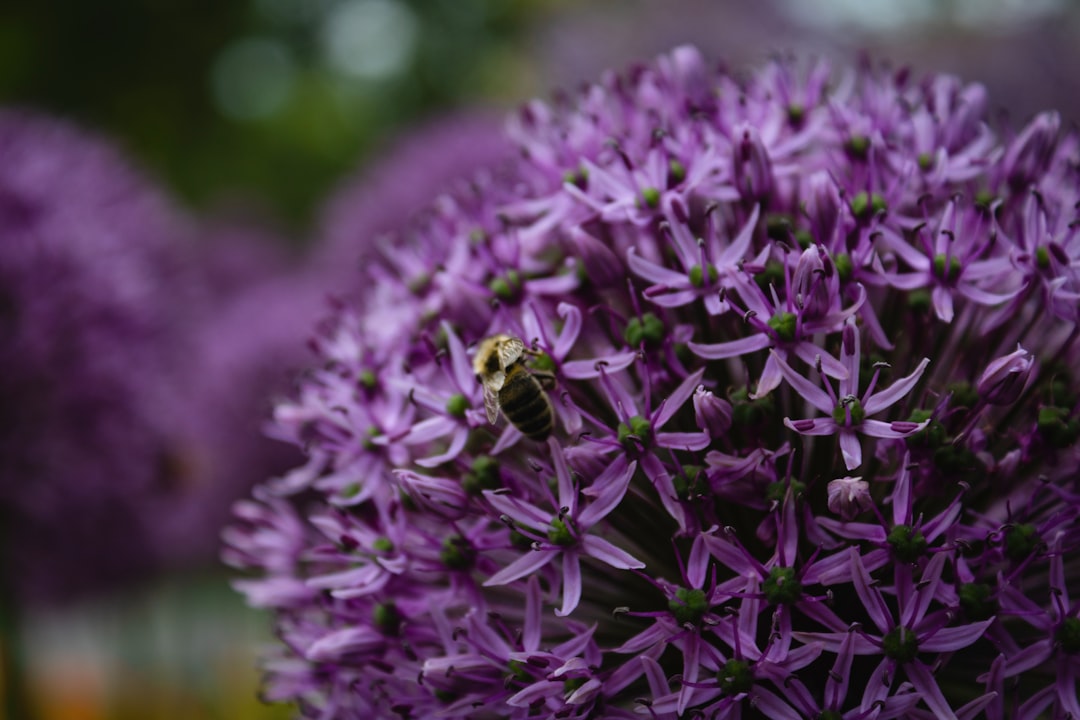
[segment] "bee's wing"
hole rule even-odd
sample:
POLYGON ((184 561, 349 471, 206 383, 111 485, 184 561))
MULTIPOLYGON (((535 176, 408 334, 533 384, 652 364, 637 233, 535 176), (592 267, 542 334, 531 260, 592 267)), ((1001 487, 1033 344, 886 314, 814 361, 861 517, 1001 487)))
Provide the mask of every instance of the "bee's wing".
POLYGON ((498 394, 505 381, 505 373, 500 371, 493 374, 482 383, 484 404, 488 421, 493 424, 497 421, 499 410, 499 405, 498 394))
POLYGON ((525 348, 523 341, 518 338, 507 338, 500 346, 498 350, 501 364, 503 368, 507 368, 515 362, 519 360, 524 352, 525 348))

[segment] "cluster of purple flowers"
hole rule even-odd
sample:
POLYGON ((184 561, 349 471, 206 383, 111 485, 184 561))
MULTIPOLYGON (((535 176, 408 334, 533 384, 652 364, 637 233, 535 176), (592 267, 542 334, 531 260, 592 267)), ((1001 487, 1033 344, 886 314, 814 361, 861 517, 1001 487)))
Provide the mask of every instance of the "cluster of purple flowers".
POLYGON ((1060 131, 1058 115, 1042 113, 1015 134, 989 128, 985 90, 945 75, 920 80, 867 65, 845 73, 779 59, 744 77, 713 71, 692 48, 684 48, 547 104, 531 102, 509 124, 522 158, 462 182, 366 262, 358 302, 343 305, 317 331, 319 366, 305 374, 295 398, 276 407, 273 432, 305 450, 305 464, 258 487, 225 534, 227 562, 254 572, 236 584, 252 605, 273 609, 281 644, 266 662, 266 698, 296 702, 303 718, 516 718, 991 718, 1080 717, 1080 567, 1078 355, 1080 136, 1060 131), (497 332, 518 336, 537 353, 528 364, 554 375, 555 432, 543 443, 527 439, 509 423, 489 424, 469 348, 497 332))

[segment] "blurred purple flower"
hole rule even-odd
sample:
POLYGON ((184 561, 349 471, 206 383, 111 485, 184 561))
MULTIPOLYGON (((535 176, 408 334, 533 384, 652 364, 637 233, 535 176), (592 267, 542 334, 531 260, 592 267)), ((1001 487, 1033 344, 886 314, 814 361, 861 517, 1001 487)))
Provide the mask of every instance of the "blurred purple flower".
POLYGON ((685 47, 548 104, 532 101, 508 123, 519 160, 455 186, 365 261, 357 294, 316 331, 320 363, 275 411, 274 433, 306 450, 304 465, 259 487, 225 533, 225 559, 250 574, 236 583, 253 604, 273 609, 282 643, 267 667, 267 697, 296 702, 302 717, 601 718, 655 717, 938 718, 1076 713, 1077 576, 1068 556, 1080 546, 1080 420, 1074 297, 1080 142, 1043 114, 1018 133, 1002 136, 987 123, 985 91, 943 75, 919 81, 869 65, 833 75, 825 65, 777 61, 740 77, 710 69, 693 49, 685 47), (468 354, 485 337, 503 332, 523 339, 526 370, 543 374, 555 415, 551 437, 537 444, 503 421, 488 423, 468 354), (798 420, 808 404, 825 416, 798 420))
POLYGON ((25 111, 5 110, 0 111, 0 312, 0 503, 4 507, 3 577, 23 598, 57 597, 127 579, 154 567, 162 548, 150 540, 156 518, 145 511, 157 502, 169 503, 182 493, 189 461, 188 410, 176 357, 189 356, 190 307, 198 301, 197 280, 184 241, 191 228, 162 196, 108 144, 60 121, 25 111))

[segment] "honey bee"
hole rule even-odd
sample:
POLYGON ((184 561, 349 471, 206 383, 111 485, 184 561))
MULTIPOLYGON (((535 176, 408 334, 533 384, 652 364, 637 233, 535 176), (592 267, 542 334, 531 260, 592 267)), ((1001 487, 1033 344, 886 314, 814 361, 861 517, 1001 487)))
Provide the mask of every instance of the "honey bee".
POLYGON ((549 373, 530 370, 525 366, 525 356, 539 354, 527 348, 521 339, 502 334, 484 339, 480 344, 474 358, 474 370, 482 386, 485 408, 489 422, 496 423, 500 408, 506 417, 522 434, 536 441, 543 441, 552 433, 554 422, 553 407, 541 381, 552 383, 555 378, 549 373))

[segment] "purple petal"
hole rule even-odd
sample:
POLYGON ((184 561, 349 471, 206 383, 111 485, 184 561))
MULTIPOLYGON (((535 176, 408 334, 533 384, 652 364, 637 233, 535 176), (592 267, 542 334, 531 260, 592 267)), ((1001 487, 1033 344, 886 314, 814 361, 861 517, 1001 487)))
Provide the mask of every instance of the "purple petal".
POLYGON ((760 215, 760 206, 756 205, 738 234, 723 251, 721 255, 716 261, 718 266, 734 266, 744 258, 749 247, 760 215))
POLYGON ((1053 655, 1053 647, 1050 639, 1043 639, 1024 649, 1008 658, 1004 671, 1004 677, 1011 677, 1037 667, 1047 661, 1053 655))
POLYGON ((678 272, 656 264, 637 255, 632 246, 627 252, 627 259, 630 270, 639 276, 652 283, 669 287, 686 288, 689 284, 689 279, 686 273, 678 272))
POLYGON ((578 337, 582 326, 582 317, 581 312, 576 306, 563 302, 558 305, 557 312, 564 320, 564 325, 552 351, 555 357, 559 359, 565 358, 572 348, 578 337))
POLYGON ((314 642, 306 651, 305 657, 314 662, 339 662, 345 655, 361 652, 371 651, 379 647, 384 641, 382 635, 373 628, 362 626, 348 627, 330 632, 314 642))
POLYGON ((572 551, 563 552, 563 560, 562 567, 563 571, 562 586, 563 603, 560 609, 555 611, 556 616, 564 617, 572 613, 579 603, 582 590, 582 581, 580 561, 577 553, 572 551))
POLYGON ((706 368, 702 368, 686 377, 674 391, 664 400, 651 422, 654 429, 663 427, 680 408, 689 400, 704 374, 706 368))
POLYGON ((577 515, 578 527, 584 529, 591 527, 609 514, 622 501, 637 467, 637 461, 626 463, 626 455, 619 455, 583 494, 596 498, 577 515))
POLYGON ((773 339, 767 334, 762 332, 732 341, 712 344, 702 344, 691 342, 687 344, 690 350, 703 359, 712 360, 736 357, 770 347, 773 339))
POLYGON ((909 602, 903 605, 899 622, 906 627, 915 627, 925 615, 940 583, 942 572, 945 566, 946 553, 936 553, 923 570, 914 602, 909 602))
POLYGON ((793 421, 789 418, 784 417, 784 424, 790 429, 800 434, 811 436, 827 436, 836 434, 839 429, 835 422, 832 418, 820 418, 802 419, 793 421))
POLYGON ((948 289, 936 284, 931 293, 932 301, 932 305, 939 320, 945 323, 951 323, 954 315, 954 308, 952 296, 948 289))
POLYGON ((529 551, 512 563, 490 577, 483 583, 484 587, 503 585, 535 572, 559 555, 561 551, 552 549, 548 550, 529 551))
POLYGON ((551 513, 543 510, 534 505, 514 496, 493 491, 485 490, 483 494, 485 498, 498 515, 505 515, 512 519, 516 522, 537 530, 545 530, 551 521, 551 513))
POLYGON ((918 382, 930 361, 928 358, 923 358, 914 372, 907 376, 896 381, 887 389, 876 393, 863 401, 863 407, 867 415, 874 415, 891 406, 909 393, 918 382))
POLYGON ((654 286, 643 293, 645 297, 658 306, 672 308, 680 307, 688 304, 692 302, 697 298, 699 294, 697 290, 685 290, 671 291, 671 288, 660 286, 654 286), (649 291, 655 288, 655 292, 650 293, 649 291))
POLYGON ((800 396, 821 412, 828 414, 832 413, 834 403, 822 389, 797 372, 773 351, 770 352, 776 360, 784 377, 800 396))
POLYGON ((464 448, 469 435, 468 429, 459 425, 452 436, 450 444, 445 452, 440 454, 424 458, 416 459, 415 463, 421 467, 430 468, 436 467, 457 457, 464 448))
POLYGON ((756 399, 767 395, 779 386, 783 378, 782 374, 776 361, 776 357, 781 356, 783 351, 778 350, 776 355, 771 354, 767 357, 765 365, 757 381, 756 386, 750 396, 751 399, 756 399))
POLYGON ((803 341, 796 344, 794 350, 796 355, 813 368, 820 360, 822 372, 826 375, 838 380, 845 380, 849 375, 848 369, 845 365, 830 354, 823 352, 821 348, 811 343, 803 341))
POLYGON ((603 363, 604 370, 609 373, 618 372, 630 366, 636 359, 638 355, 637 350, 620 353, 616 353, 606 357, 566 362, 562 367, 562 374, 569 379, 594 379, 600 376, 600 369, 599 364, 603 363))
POLYGON ((548 444, 552 458, 556 476, 559 507, 568 509, 570 517, 577 517, 577 506, 578 494, 577 489, 572 479, 561 444, 554 438, 548 438, 548 444))
POLYGON ((596 536, 589 535, 582 540, 582 548, 584 553, 606 564, 619 569, 637 569, 644 568, 645 564, 626 552, 618 548, 608 541, 596 536))
POLYGON ((904 670, 909 680, 920 694, 922 700, 930 709, 938 720, 957 720, 956 716, 928 668, 922 663, 917 660, 904 665, 904 670))
POLYGON ((709 446, 712 440, 708 433, 704 431, 696 432, 682 432, 656 433, 656 444, 660 447, 678 450, 696 451, 701 450, 709 446))
POLYGON ((452 327, 448 322, 443 321, 442 326, 446 336, 451 364, 452 375, 459 391, 463 393, 468 393, 475 387, 476 381, 471 363, 469 359, 464 346, 452 327))
POLYGON ((1061 659, 1058 663, 1057 679, 1055 685, 1059 702, 1067 717, 1080 718, 1080 696, 1077 689, 1077 670, 1075 662, 1071 659, 1061 659))
POLYGON ((799 720, 802 716, 789 705, 771 692, 761 687, 755 687, 751 692, 751 703, 767 717, 771 719, 790 720, 799 720))
POLYGON ((846 466, 849 471, 861 466, 862 456, 861 444, 855 432, 848 428, 841 427, 839 430, 839 443, 844 461, 846 466))
POLYGON ((894 626, 892 615, 880 592, 871 585, 872 580, 863 564, 857 548, 851 547, 848 554, 852 564, 852 579, 857 593, 872 621, 883 634, 892 630, 894 626))
POLYGON ((532 575, 527 582, 524 625, 522 633, 522 647, 525 651, 534 652, 539 649, 540 645, 542 629, 541 625, 542 621, 542 601, 538 576, 532 575))
POLYGON ((709 566, 709 551, 702 534, 698 534, 693 541, 686 567, 687 580, 691 588, 702 588, 707 578, 709 566))
POLYGON ((929 652, 950 652, 968 647, 982 637, 986 629, 995 620, 992 618, 987 620, 958 627, 940 629, 928 638, 919 640, 919 650, 929 652))
POLYGON ((866 418, 859 427, 860 431, 866 436, 888 439, 896 439, 905 438, 921 430, 928 424, 929 420, 919 423, 904 421, 883 422, 866 418))

